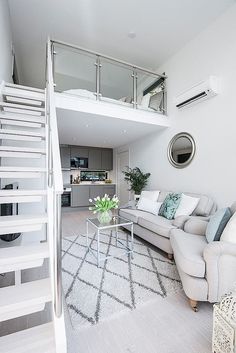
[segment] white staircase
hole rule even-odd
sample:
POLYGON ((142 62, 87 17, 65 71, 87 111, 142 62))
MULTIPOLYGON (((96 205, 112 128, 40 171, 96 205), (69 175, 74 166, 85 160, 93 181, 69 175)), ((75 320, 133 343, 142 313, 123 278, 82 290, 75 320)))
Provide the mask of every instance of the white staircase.
MULTIPOLYGON (((0 329, 3 321, 10 320, 34 313, 43 311, 47 302, 51 304, 51 322, 46 324, 39 322, 38 326, 0 337, 0 353, 66 353, 66 343, 64 319, 62 307, 60 275, 60 247, 56 248, 60 234, 60 227, 55 215, 59 215, 60 191, 50 178, 54 172, 52 165, 59 163, 57 170, 60 166, 60 160, 53 164, 51 160, 57 156, 59 149, 55 114, 51 118, 55 120, 50 124, 50 110, 55 108, 50 105, 47 118, 45 112, 45 91, 23 86, 5 83, 0 92, 2 99, 0 103, 0 176, 1 180, 0 197, 0 207, 10 204, 18 205, 16 214, 10 215, 0 215, 0 236, 10 234, 21 233, 21 237, 9 244, 0 239, 0 274, 15 272, 15 285, 0 288, 0 329), (40 269, 45 263, 45 259, 49 259, 49 266, 47 278, 22 282, 21 270, 40 269), (15 189, 10 189, 8 185, 15 185, 15 189)), ((61 185, 60 174, 58 185, 61 185)))

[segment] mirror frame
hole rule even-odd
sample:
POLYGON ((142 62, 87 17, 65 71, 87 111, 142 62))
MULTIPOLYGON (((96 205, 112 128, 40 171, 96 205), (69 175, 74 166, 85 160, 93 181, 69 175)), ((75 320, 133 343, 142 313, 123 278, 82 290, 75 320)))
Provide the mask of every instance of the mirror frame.
POLYGON ((176 167, 174 168, 179 168, 179 169, 187 167, 190 164, 194 157, 196 150, 196 146, 194 138, 188 133, 186 132, 183 132, 176 134, 171 140, 169 143, 167 152, 168 156, 168 159, 172 166, 176 167), (182 137, 189 139, 192 145, 192 152, 189 159, 186 162, 182 163, 178 163, 173 159, 172 154, 172 149, 175 142, 182 137))

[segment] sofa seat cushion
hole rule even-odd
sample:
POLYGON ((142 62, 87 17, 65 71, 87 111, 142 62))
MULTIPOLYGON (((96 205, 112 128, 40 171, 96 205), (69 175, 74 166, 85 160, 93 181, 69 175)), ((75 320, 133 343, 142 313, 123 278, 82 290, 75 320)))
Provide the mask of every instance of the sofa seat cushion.
POLYGON ((205 262, 203 258, 203 252, 208 243, 204 235, 203 236, 187 233, 182 230, 176 229, 171 232, 170 239, 174 254, 175 260, 178 266, 182 271, 191 276, 202 278, 204 278, 205 274, 205 262))
POLYGON ((172 220, 169 220, 161 216, 153 215, 148 213, 144 213, 144 214, 139 216, 138 220, 138 224, 143 227, 155 233, 164 237, 169 238, 171 230, 176 228, 176 227, 172 225, 172 220))
POLYGON ((120 209, 119 211, 119 215, 122 217, 127 219, 135 223, 138 223, 138 218, 146 213, 147 212, 135 209, 120 209))

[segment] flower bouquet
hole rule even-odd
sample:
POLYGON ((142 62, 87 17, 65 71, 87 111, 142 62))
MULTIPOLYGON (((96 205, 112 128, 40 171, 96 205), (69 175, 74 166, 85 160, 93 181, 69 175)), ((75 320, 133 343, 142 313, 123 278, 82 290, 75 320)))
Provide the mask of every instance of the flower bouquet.
POLYGON ((112 198, 108 197, 110 196, 106 194, 101 198, 100 196, 96 197, 92 200, 93 199, 89 199, 89 203, 93 203, 93 206, 89 207, 89 210, 93 211, 94 214, 98 214, 97 219, 98 217, 99 222, 103 224, 108 223, 110 222, 112 218, 112 214, 111 210, 113 209, 117 209, 119 204, 119 200, 115 194, 112 198))

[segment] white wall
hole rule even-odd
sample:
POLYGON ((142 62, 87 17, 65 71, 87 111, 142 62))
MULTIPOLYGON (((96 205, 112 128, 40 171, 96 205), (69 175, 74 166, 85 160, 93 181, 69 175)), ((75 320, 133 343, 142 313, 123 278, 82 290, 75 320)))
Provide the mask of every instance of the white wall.
POLYGON ((12 80, 12 34, 11 29, 9 9, 7 0, 0 0, 0 82, 3 80, 7 82, 11 82, 12 80))
POLYGON ((157 134, 151 135, 128 146, 130 150, 131 166, 139 166, 146 172, 152 172, 148 188, 154 188, 172 190, 199 192, 208 194, 214 197, 219 206, 228 205, 236 199, 235 187, 236 183, 236 163, 235 159, 236 145, 236 21, 236 4, 232 7, 192 41, 157 70, 159 72, 165 71, 168 76, 168 114, 171 119, 171 127, 157 134), (180 111, 175 108, 173 102, 174 96, 190 86, 208 77, 210 75, 217 75, 221 80, 221 93, 217 96, 206 101, 180 111), (184 169, 176 169, 170 165, 167 159, 167 147, 170 140, 175 134, 182 131, 186 131, 192 134, 196 142, 196 155, 191 165, 184 169))

